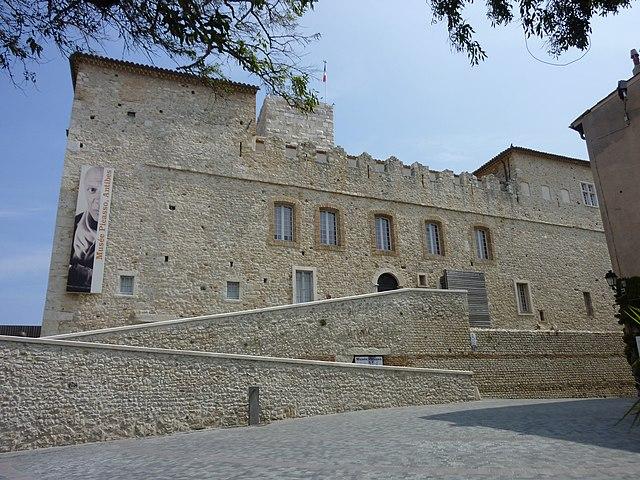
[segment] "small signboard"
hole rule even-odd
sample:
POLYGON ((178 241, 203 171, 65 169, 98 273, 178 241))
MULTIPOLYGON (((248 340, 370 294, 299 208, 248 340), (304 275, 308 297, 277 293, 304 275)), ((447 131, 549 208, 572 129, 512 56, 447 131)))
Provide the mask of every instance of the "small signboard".
POLYGON ((358 364, 371 365, 383 365, 383 357, 381 356, 355 356, 354 359, 354 363, 358 364))

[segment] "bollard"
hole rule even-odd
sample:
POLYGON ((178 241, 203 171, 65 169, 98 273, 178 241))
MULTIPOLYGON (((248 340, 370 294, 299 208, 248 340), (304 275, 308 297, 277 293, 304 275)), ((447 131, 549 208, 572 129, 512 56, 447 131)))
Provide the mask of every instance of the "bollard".
POLYGON ((249 425, 259 425, 260 421, 260 414, 259 391, 259 386, 254 386, 249 388, 248 394, 249 406, 249 425))

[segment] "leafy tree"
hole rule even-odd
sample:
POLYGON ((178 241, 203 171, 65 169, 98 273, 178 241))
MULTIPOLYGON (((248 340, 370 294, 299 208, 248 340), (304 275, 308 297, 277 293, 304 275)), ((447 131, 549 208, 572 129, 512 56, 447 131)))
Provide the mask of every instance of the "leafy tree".
POLYGON ((303 109, 310 109, 317 104, 317 97, 309 87, 310 72, 308 68, 301 67, 297 48, 317 39, 318 35, 303 35, 298 30, 298 19, 313 6, 316 0, 0 0, 0 69, 5 71, 14 82, 24 79, 35 80, 31 64, 41 60, 45 45, 53 42, 66 56, 80 49, 90 51, 117 36, 124 44, 125 50, 139 50, 151 57, 159 53, 164 53, 177 62, 180 70, 208 77, 222 77, 222 63, 233 59, 245 70, 256 75, 275 93, 283 96, 293 104, 303 109), (16 79, 16 69, 20 69, 22 75, 16 79))
MULTIPOLYGON (((139 50, 151 56, 162 52, 175 60, 183 71, 206 76, 222 76, 222 62, 234 60, 245 70, 256 75, 275 93, 284 96, 290 103, 307 110, 317 104, 317 97, 309 86, 310 68, 300 66, 298 49, 319 36, 300 34, 298 23, 299 18, 312 9, 318 0, 0 0, 0 69, 6 72, 14 82, 18 79, 34 80, 35 76, 31 64, 40 61, 46 44, 55 44, 65 55, 79 49, 90 50, 117 36, 127 48, 139 50)), ((592 17, 617 13, 631 5, 631 0, 487 0, 487 17, 493 26, 504 25, 516 21, 522 24, 525 35, 538 37, 547 41, 549 53, 557 56, 572 47, 584 50, 588 46, 592 17)), ((467 54, 471 63, 475 65, 486 58, 486 53, 474 37, 474 28, 464 19, 464 8, 474 0, 425 0, 432 10, 434 23, 445 22, 449 33, 449 39, 454 49, 467 54)))

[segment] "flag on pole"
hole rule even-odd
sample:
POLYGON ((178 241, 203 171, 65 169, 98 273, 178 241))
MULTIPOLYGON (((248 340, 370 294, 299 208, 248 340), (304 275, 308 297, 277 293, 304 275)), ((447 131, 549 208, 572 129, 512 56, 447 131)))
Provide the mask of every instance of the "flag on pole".
POLYGON ((325 83, 327 82, 327 78, 326 63, 328 62, 324 61, 324 68, 323 73, 322 82, 325 83))

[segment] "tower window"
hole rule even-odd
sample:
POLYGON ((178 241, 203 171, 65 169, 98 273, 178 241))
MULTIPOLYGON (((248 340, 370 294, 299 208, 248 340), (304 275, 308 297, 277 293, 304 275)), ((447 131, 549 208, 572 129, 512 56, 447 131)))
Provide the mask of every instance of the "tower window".
POLYGON ((594 184, 586 182, 581 182, 581 189, 583 200, 585 205, 595 207, 599 206, 595 188, 594 184))
POLYGON ((392 226, 391 219, 388 217, 379 215, 375 215, 375 221, 376 249, 380 251, 393 251, 392 234, 392 226))
POLYGON ((337 231, 338 227, 338 221, 337 214, 335 211, 328 209, 320 209, 320 243, 324 245, 338 245, 338 235, 337 231))
POLYGON ((275 214, 274 223, 274 239, 284 241, 294 241, 293 221, 294 209, 292 205, 286 204, 276 204, 274 210, 275 214))
POLYGON ((432 255, 443 255, 443 251, 441 237, 441 228, 439 222, 431 221, 426 222, 426 248, 428 253, 432 255))

